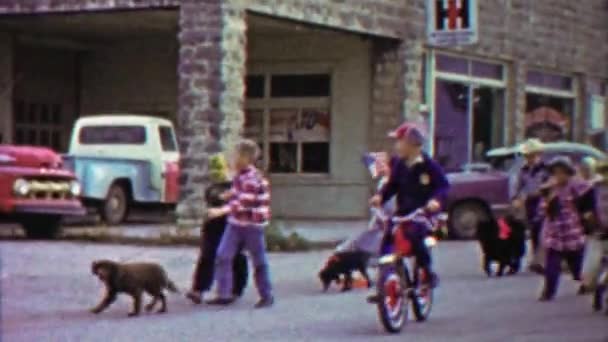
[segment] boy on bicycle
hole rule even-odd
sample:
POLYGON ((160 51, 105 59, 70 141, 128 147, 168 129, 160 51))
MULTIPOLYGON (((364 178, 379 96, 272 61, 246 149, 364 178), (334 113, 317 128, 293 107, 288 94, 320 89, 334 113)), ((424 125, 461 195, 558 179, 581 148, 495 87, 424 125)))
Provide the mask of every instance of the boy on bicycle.
MULTIPOLYGON (((425 209, 425 213, 436 214, 442 209, 449 187, 448 181, 440 165, 424 152, 422 150, 426 137, 422 129, 413 123, 404 123, 388 135, 396 140, 395 144, 396 156, 392 157, 390 164, 391 169, 389 180, 370 201, 371 206, 380 206, 395 196, 397 197, 397 206, 396 215, 401 216, 409 215, 419 209, 425 209)), ((411 244, 418 265, 423 268, 430 277, 432 286, 437 286, 437 277, 432 270, 431 254, 424 242, 431 226, 415 223, 404 232, 411 244)))

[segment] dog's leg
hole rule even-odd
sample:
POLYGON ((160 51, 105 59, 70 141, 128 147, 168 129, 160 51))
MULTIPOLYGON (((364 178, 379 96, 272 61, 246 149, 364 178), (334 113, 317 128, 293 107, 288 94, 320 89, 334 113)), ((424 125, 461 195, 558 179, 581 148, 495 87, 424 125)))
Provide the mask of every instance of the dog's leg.
POLYGON ((156 312, 159 313, 163 313, 167 312, 167 310, 166 297, 162 291, 161 291, 158 298, 160 298, 161 304, 161 308, 156 312))
POLYGON ((342 292, 348 291, 352 289, 352 281, 353 281, 352 277, 352 273, 351 271, 347 271, 344 275, 344 283, 342 288, 342 292))
POLYGON ((595 291, 594 294, 593 305, 593 309, 594 311, 598 311, 602 310, 603 305, 602 300, 603 302, 603 294, 605 290, 605 286, 597 286, 595 291))
POLYGON ((92 313, 97 314, 103 311, 115 301, 117 296, 117 292, 116 291, 108 290, 105 296, 99 304, 90 310, 92 313))
POLYGON ((511 275, 517 274, 520 271, 521 265, 520 259, 517 257, 513 257, 512 261, 511 261, 508 274, 511 275))
POLYGON ((491 259, 487 254, 485 255, 484 256, 483 265, 483 269, 487 276, 490 277, 492 276, 491 263, 491 259))
POLYGON ((152 294, 152 299, 145 307, 145 311, 148 312, 152 311, 157 303, 158 297, 156 294, 152 294))
POLYGON ((141 310, 141 300, 142 294, 141 290, 137 290, 129 294, 132 296, 133 300, 133 311, 129 312, 128 316, 131 317, 139 315, 139 314, 141 310))
POLYGON ((359 272, 364 278, 367 282, 368 286, 368 288, 371 288, 373 286, 365 265, 361 265, 358 270, 359 272))
POLYGON ((505 269, 507 265, 507 262, 503 261, 505 260, 500 260, 499 262, 499 266, 496 274, 498 277, 502 277, 504 273, 505 269))

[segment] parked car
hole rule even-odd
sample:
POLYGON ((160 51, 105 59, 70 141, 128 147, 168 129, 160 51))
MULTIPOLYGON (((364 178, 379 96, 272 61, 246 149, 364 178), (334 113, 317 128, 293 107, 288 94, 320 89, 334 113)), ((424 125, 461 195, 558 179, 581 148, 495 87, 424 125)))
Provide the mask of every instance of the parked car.
POLYGON ((85 210, 80 201, 81 186, 72 172, 62 168, 61 156, 48 148, 25 146, 0 145, 0 221, 4 223, 19 223, 23 228, 27 238, 53 238, 60 232, 62 216, 81 216, 85 214, 85 210))
MULTIPOLYGON (((447 174, 451 185, 448 201, 449 225, 450 235, 455 238, 466 239, 474 238, 475 234, 477 223, 488 218, 492 214, 499 215, 509 208, 511 199, 514 194, 517 183, 517 175, 524 162, 520 154, 520 146, 513 146, 494 149, 487 152, 487 163, 466 164, 461 172, 447 174)), ((608 158, 605 153, 590 146, 582 144, 569 142, 554 142, 545 144, 545 152, 543 158, 548 159, 556 155, 568 155, 576 162, 580 161, 583 157, 590 156, 602 161, 608 158)))
POLYGON ((136 206, 158 209, 172 209, 178 200, 179 154, 172 123, 164 119, 153 117, 133 115, 100 115, 80 118, 74 125, 68 154, 64 158, 65 165, 75 172, 83 187, 82 198, 87 207, 97 210, 106 223, 113 225, 124 221, 130 209, 136 206))

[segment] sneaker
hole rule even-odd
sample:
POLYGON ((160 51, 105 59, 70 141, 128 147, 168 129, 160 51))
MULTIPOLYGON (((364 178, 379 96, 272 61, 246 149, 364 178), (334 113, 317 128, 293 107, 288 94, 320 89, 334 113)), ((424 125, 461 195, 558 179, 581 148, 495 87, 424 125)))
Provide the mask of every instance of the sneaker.
POLYGON ((232 298, 222 298, 219 297, 206 301, 206 304, 211 305, 226 306, 233 303, 235 300, 232 298))
POLYGON ((381 297, 380 294, 376 293, 371 293, 366 297, 366 301, 369 303, 375 304, 380 302, 381 301, 381 297))
POLYGON ((544 293, 538 298, 539 303, 540 302, 548 302, 553 300, 553 297, 550 296, 544 293))
POLYGON ((195 291, 188 291, 190 292, 186 293, 186 298, 190 299, 193 303, 197 304, 201 304, 202 302, 202 297, 200 293, 195 291))
POLYGON ((274 303, 274 297, 270 296, 272 297, 263 298, 258 301, 255 305, 254 308, 258 309, 263 308, 269 307, 273 305, 274 303))

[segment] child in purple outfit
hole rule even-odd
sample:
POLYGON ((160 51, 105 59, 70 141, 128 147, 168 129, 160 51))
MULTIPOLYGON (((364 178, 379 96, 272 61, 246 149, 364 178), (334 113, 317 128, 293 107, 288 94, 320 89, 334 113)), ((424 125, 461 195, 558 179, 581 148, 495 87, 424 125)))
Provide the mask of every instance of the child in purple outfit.
MULTIPOLYGON (((545 282, 543 291, 539 300, 548 301, 553 299, 557 291, 562 259, 566 260, 575 280, 579 282, 585 243, 584 229, 581 223, 581 200, 591 188, 589 183, 575 176, 576 171, 570 159, 566 157, 556 157, 549 163, 549 169, 551 176, 550 180, 542 187, 543 197, 540 204, 540 209, 543 220, 541 239, 543 245, 546 249, 545 282)), ((593 203, 585 206, 592 207, 593 203)))

